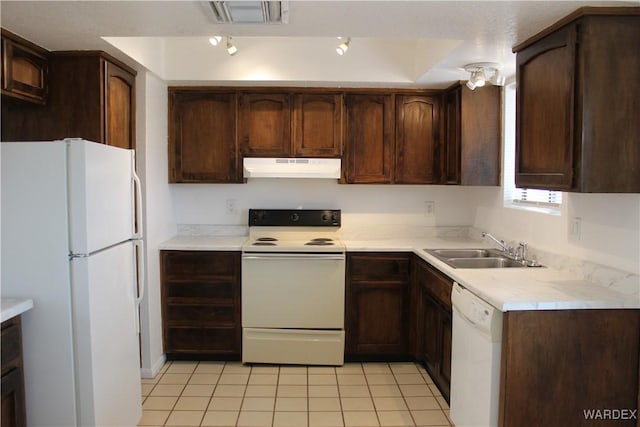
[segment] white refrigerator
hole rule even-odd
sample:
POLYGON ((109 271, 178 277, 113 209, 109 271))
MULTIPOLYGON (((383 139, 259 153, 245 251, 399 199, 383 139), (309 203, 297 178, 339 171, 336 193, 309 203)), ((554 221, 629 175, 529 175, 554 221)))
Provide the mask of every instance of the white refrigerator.
POLYGON ((22 317, 25 387, 28 426, 136 426, 142 414, 140 373, 138 309, 144 283, 137 259, 142 260, 142 240, 140 212, 140 185, 134 170, 134 152, 78 139, 68 139, 61 141, 37 142, 1 142, 1 296, 32 298, 35 306, 22 317))

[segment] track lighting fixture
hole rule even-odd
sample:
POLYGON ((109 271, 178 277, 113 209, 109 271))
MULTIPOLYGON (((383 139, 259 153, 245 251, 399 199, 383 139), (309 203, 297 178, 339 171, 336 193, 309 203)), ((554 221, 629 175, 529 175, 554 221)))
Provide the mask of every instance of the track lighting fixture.
POLYGON ((227 42, 226 47, 227 51, 230 56, 234 56, 238 51, 237 47, 232 43, 231 38, 232 37, 227 37, 227 42))
MULTIPOLYGON (((345 54, 349 48, 350 46, 351 39, 347 37, 346 41, 342 41, 338 46, 336 49, 337 54, 341 55, 341 56, 345 54)), ((343 38, 342 37, 338 37, 338 39, 342 40, 343 38)))
MULTIPOLYGON (((232 40, 231 36, 227 36, 226 39, 226 49, 228 53, 230 56, 234 56, 238 51, 237 47, 232 43, 232 40)), ((217 46, 222 42, 223 37, 221 36, 213 36, 209 38, 210 45, 217 46)))
POLYGON ((505 82, 505 77, 500 74, 501 65, 497 63, 487 62, 477 63, 469 64, 464 67, 465 71, 470 72, 470 77, 466 85, 469 89, 473 90, 477 87, 481 87, 488 83, 498 86, 503 86, 505 82))
POLYGON ((218 46, 222 40, 222 37, 220 36, 214 36, 210 38, 209 37, 209 42, 214 46, 218 46))

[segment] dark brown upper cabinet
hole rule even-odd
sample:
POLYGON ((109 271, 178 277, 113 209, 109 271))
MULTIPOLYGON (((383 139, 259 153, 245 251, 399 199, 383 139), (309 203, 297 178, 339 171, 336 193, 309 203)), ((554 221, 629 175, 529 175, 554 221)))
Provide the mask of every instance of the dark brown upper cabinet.
POLYGON ((233 92, 224 93, 201 90, 194 90, 175 88, 169 88, 169 181, 176 183, 198 182, 203 183, 229 183, 242 182, 239 164, 236 133, 236 111, 237 95, 233 92))
POLYGON ((446 184, 496 186, 500 185, 501 159, 501 87, 488 85, 471 90, 462 84, 458 83, 446 91, 444 98, 445 133, 444 154, 444 169, 443 176, 446 184))
POLYGON ((364 183, 384 183, 389 184, 393 182, 394 128, 393 97, 388 95, 346 94, 345 98, 346 110, 345 138, 346 150, 346 182, 351 184, 364 183))
POLYGON ((124 148, 135 148, 135 71, 103 52, 81 51, 71 52, 50 52, 49 57, 49 90, 46 106, 29 105, 3 106, 2 125, 2 140, 10 141, 50 140, 75 137, 124 148))
POLYGON ((287 93, 241 93, 239 103, 239 118, 240 142, 242 154, 247 157, 289 157, 291 153, 291 95, 287 93))
POLYGON ((627 8, 582 8, 515 48, 517 71, 516 185, 520 187, 579 192, 607 192, 636 193, 640 192, 640 99, 640 7, 627 8))
POLYGON ((294 94, 293 121, 293 137, 294 157, 328 157, 333 158, 341 156, 342 148, 342 118, 343 96, 337 93, 311 93, 307 94, 294 94))
POLYGON ((39 104, 45 104, 46 100, 48 80, 47 76, 48 72, 47 51, 32 43, 2 28, 2 58, 1 77, 2 83, 1 92, 3 96, 39 104))
POLYGON ((440 176, 439 157, 440 127, 440 98, 435 96, 396 95, 396 118, 395 127, 396 131, 395 144, 395 176, 394 183, 399 184, 434 184, 439 182, 440 176))

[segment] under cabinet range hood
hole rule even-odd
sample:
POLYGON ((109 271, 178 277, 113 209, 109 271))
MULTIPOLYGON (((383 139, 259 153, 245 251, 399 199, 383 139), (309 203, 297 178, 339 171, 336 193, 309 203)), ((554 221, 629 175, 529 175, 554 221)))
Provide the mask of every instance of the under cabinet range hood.
POLYGON ((304 178, 327 179, 336 179, 340 178, 341 172, 341 159, 337 158, 257 158, 245 157, 243 160, 243 172, 244 178, 304 178))

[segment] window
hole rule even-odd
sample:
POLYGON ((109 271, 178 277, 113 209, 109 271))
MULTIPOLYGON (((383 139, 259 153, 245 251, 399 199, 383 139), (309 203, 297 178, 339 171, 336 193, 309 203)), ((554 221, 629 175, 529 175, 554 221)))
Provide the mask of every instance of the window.
POLYGON ((504 87, 504 147, 503 172, 504 206, 507 207, 534 210, 546 213, 559 215, 562 201, 562 193, 557 191, 553 191, 519 188, 515 188, 515 134, 516 112, 516 103, 515 96, 516 92, 515 83, 510 83, 504 87))

